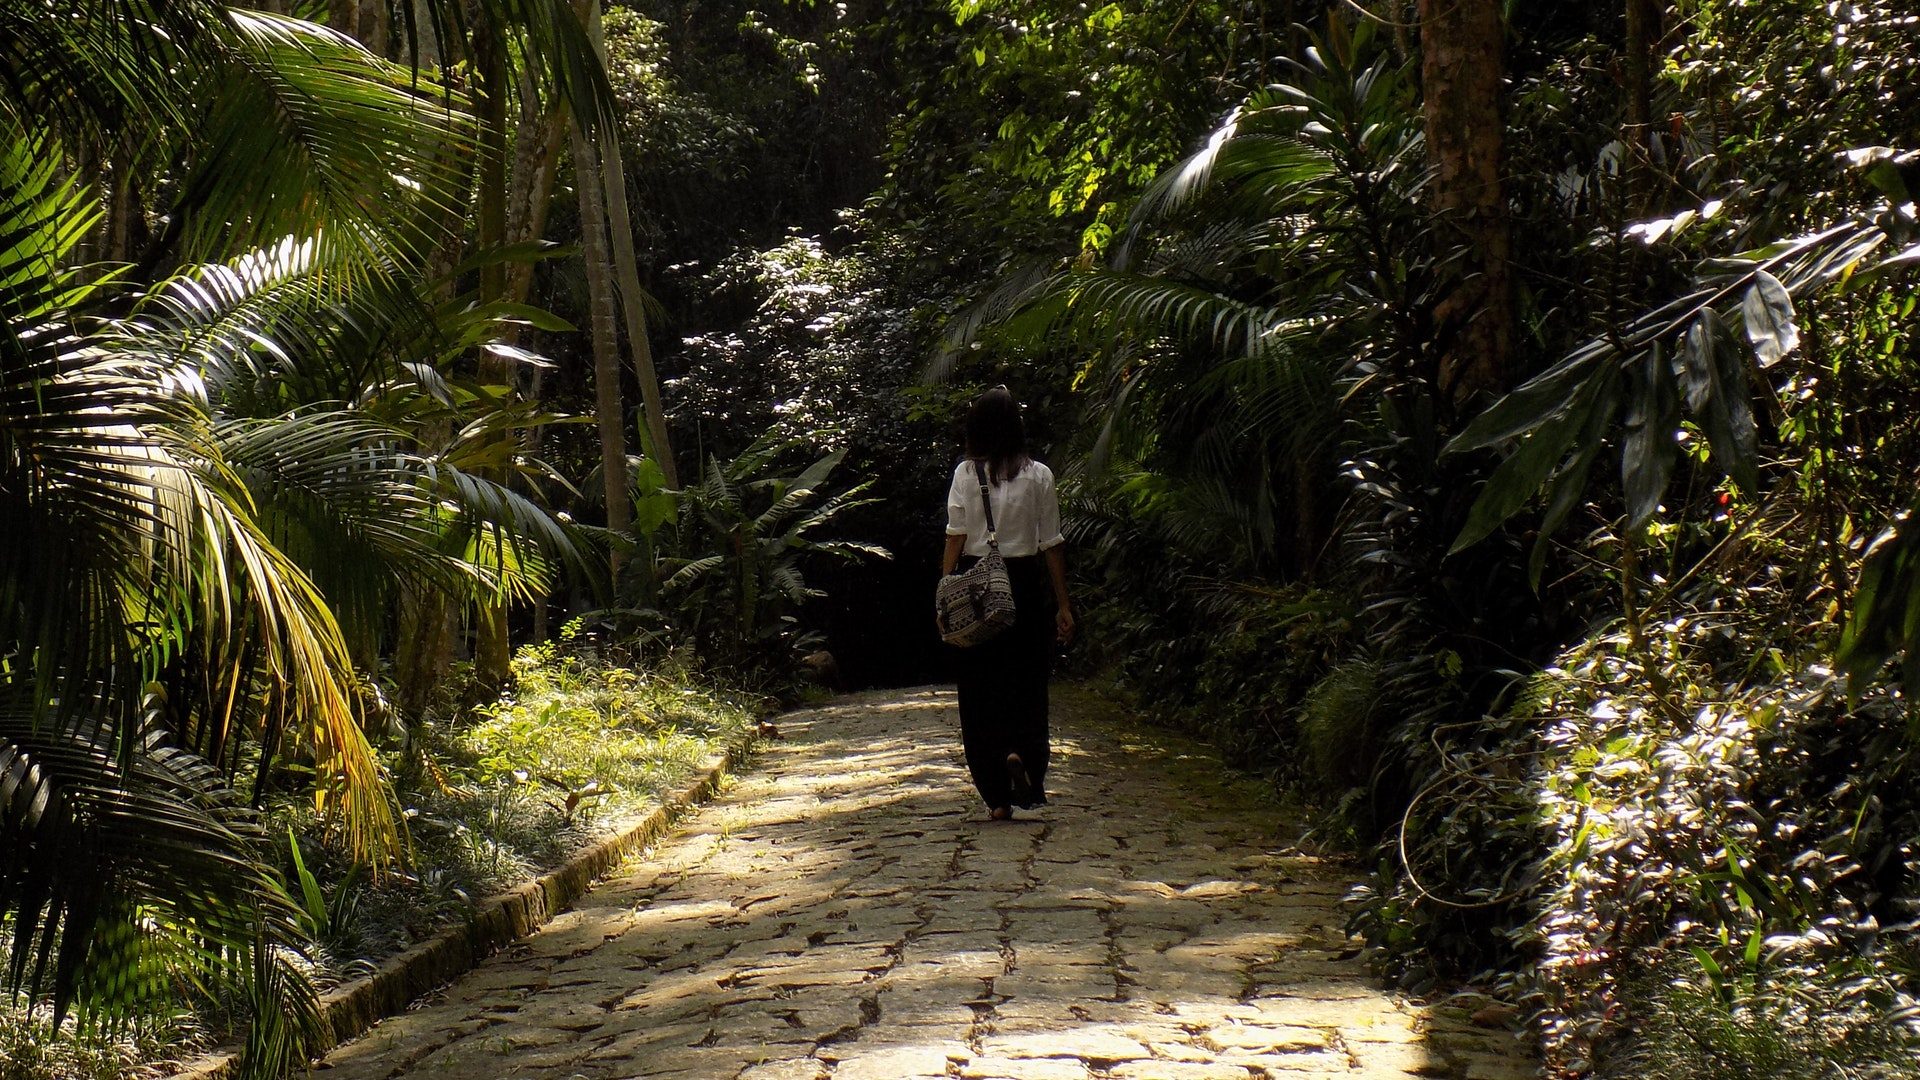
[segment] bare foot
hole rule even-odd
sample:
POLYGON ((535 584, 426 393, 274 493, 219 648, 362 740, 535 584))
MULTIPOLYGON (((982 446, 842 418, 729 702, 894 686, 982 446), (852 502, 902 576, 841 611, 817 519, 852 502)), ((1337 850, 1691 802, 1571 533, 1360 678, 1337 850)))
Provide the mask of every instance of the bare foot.
POLYGON ((1011 820, 1012 816, 1012 807, 994 807, 990 812, 990 820, 995 821, 1004 821, 1011 820))

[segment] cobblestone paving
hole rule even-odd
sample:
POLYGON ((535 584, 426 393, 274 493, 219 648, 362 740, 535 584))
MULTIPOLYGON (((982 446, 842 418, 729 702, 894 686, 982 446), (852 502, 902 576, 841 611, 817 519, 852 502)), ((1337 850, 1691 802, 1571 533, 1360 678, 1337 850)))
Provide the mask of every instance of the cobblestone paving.
POLYGON ((919 1077, 1186 1080, 1437 1077, 1452 1080, 1515 1080, 1533 1075, 1509 1036, 1415 1007, 1379 990, 1352 955, 1338 902, 1349 881, 1311 859, 1275 853, 1280 820, 1219 776, 1200 755, 1109 723, 1084 695, 1057 706, 1053 804, 1010 824, 986 822, 960 762, 952 692, 931 690, 860 697, 779 720, 783 739, 770 745, 750 774, 573 910, 431 1000, 332 1054, 323 1079, 622 1080, 647 1076, 752 1080, 902 1080, 919 1077))

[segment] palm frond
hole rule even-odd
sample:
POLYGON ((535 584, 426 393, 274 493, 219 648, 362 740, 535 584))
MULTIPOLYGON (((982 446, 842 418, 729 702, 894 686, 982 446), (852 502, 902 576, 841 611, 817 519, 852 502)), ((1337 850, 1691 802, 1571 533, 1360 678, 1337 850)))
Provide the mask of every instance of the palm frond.
POLYGON ((423 461, 422 489, 452 512, 442 517, 443 550, 459 554, 474 574, 481 593, 527 601, 546 595, 561 564, 589 574, 596 570, 581 530, 563 521, 506 482, 461 468, 440 457, 423 461))
POLYGON ((434 237, 411 227, 408 215, 423 210, 457 215, 462 212, 473 134, 465 113, 445 107, 445 88, 433 95, 418 73, 381 61, 351 39, 315 24, 266 13, 229 9, 224 63, 196 135, 204 149, 181 187, 182 254, 193 260, 266 245, 292 234, 356 255, 382 257, 399 240, 401 253, 424 258, 434 237))
POLYGON ((715 554, 694 559, 669 560, 669 566, 673 567, 673 572, 663 583, 663 587, 669 590, 686 587, 702 576, 722 567, 726 560, 724 555, 715 554))
MULTIPOLYGON (((14 992, 53 999, 55 1019, 76 1007, 89 1021, 119 1027, 177 1000, 181 985, 199 986, 250 1004, 257 1023, 248 1055, 252 1075, 266 1075, 285 1062, 302 1059, 322 1028, 315 992, 295 962, 304 941, 296 908, 262 860, 263 837, 253 812, 237 801, 211 764, 169 746, 163 733, 141 718, 135 745, 124 746, 116 725, 83 718, 47 725, 22 687, 0 684, 0 784, 9 794, 0 807, 0 909, 12 913, 7 983, 14 992)), ((126 704, 102 699, 100 711, 127 710, 126 704)))
MULTIPOLYGON (((0 370, 0 500, 9 519, 23 525, 19 542, 0 547, 0 649, 17 649, 28 678, 63 691, 48 698, 70 711, 84 701, 139 697, 141 685, 183 652, 222 656, 241 640, 250 641, 260 663, 284 688, 273 695, 312 725, 298 734, 320 762, 328 817, 336 809, 356 851, 375 861, 390 852, 396 839, 390 809, 342 674, 352 669, 337 623, 312 581, 264 535, 253 518, 253 499, 223 457, 194 372, 154 365, 148 357, 119 355, 68 336, 33 339, 24 362, 0 370), (104 697, 81 691, 110 673, 117 691, 104 697)), ((222 721, 261 724, 259 715, 222 721)))
POLYGON ((55 309, 76 303, 80 296, 69 292, 80 277, 65 261, 97 223, 102 213, 79 182, 58 177, 58 156, 47 152, 46 143, 36 147, 18 129, 0 128, 6 144, 0 148, 0 317, 5 319, 8 340, 55 309))
POLYGON ((938 382, 948 378, 966 353, 981 346, 984 335, 1041 297, 1057 289, 1065 279, 1066 273, 1057 260, 1029 259, 1007 274, 983 297, 965 308, 948 323, 940 345, 922 375, 928 382, 938 382))
POLYGON ((215 429, 220 454, 245 485, 256 509, 255 518, 277 547, 308 572, 351 638, 373 641, 396 586, 407 582, 463 595, 472 587, 467 566, 443 552, 435 524, 436 503, 422 486, 423 461, 401 448, 407 442, 400 431, 355 413, 326 408, 268 419, 243 419, 220 422, 215 429))

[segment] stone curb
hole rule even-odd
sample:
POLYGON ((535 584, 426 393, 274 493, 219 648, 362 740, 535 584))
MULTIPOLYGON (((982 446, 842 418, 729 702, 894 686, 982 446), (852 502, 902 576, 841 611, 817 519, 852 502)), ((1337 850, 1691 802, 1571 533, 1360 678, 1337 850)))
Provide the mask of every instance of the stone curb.
MULTIPOLYGON (((467 923, 450 927, 383 962, 373 974, 342 985, 321 995, 320 1010, 330 1030, 322 1045, 314 1048, 316 1057, 369 1031, 378 1021, 404 1011, 411 1002, 465 974, 498 949, 537 930, 583 895, 597 879, 620 864, 627 856, 659 839, 682 814, 712 798, 725 778, 739 766, 758 741, 752 733, 707 760, 691 785, 666 798, 642 821, 583 850, 556 869, 479 904, 467 923)), ((232 1080, 238 1065, 238 1051, 229 1049, 206 1055, 170 1076, 166 1080, 232 1080)))

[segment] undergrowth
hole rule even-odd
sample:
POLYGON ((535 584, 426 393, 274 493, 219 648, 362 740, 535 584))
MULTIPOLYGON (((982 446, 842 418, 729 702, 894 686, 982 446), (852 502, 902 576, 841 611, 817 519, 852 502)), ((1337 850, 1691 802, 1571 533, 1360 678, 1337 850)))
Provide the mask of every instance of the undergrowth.
POLYGON ((374 876, 323 845, 311 817, 289 808, 288 882, 300 887, 321 955, 322 981, 348 979, 468 913, 473 903, 557 865, 575 851, 650 811, 660 797, 686 781, 713 752, 745 737, 766 703, 752 696, 714 688, 683 659, 669 654, 640 664, 621 650, 588 645, 570 630, 559 642, 524 647, 514 656, 514 687, 500 698, 448 722, 418 725, 387 756, 409 835, 411 857, 404 869, 374 876))
POLYGON ((1625 1078, 1658 1075, 1669 1080, 1727 1080, 1748 1077, 1775 1080, 1905 1080, 1920 1066, 1920 1045, 1906 1013, 1889 1005, 1901 995, 1890 979, 1869 967, 1839 968, 1817 965, 1788 965, 1733 977, 1692 957, 1674 956, 1629 989, 1639 1019, 1635 1030, 1615 1059, 1601 1063, 1600 1075, 1625 1078))
POLYGON ((1599 636, 1573 649, 1540 677, 1516 709, 1538 732, 1536 768, 1526 783, 1547 840, 1535 870, 1534 921, 1516 932, 1536 945, 1540 964, 1530 976, 1551 1060, 1570 1072, 1629 1077, 1653 1068, 1674 1077, 1892 1077, 1920 1071, 1920 1029, 1915 1029, 1914 828, 1920 808, 1908 782, 1909 730, 1904 705, 1884 692, 1851 706, 1844 685, 1824 663, 1751 647, 1765 636, 1766 611, 1728 607, 1698 610, 1650 629, 1639 648, 1624 633, 1599 636))
POLYGON ((43 1006, 30 1012, 16 1003, 0 1003, 0 1080, 146 1080, 174 1072, 174 1063, 189 1058, 210 1044, 204 1032, 186 1015, 161 1018, 129 1032, 111 1032, 77 1026, 70 1018, 56 1036, 49 1011, 43 1006))

